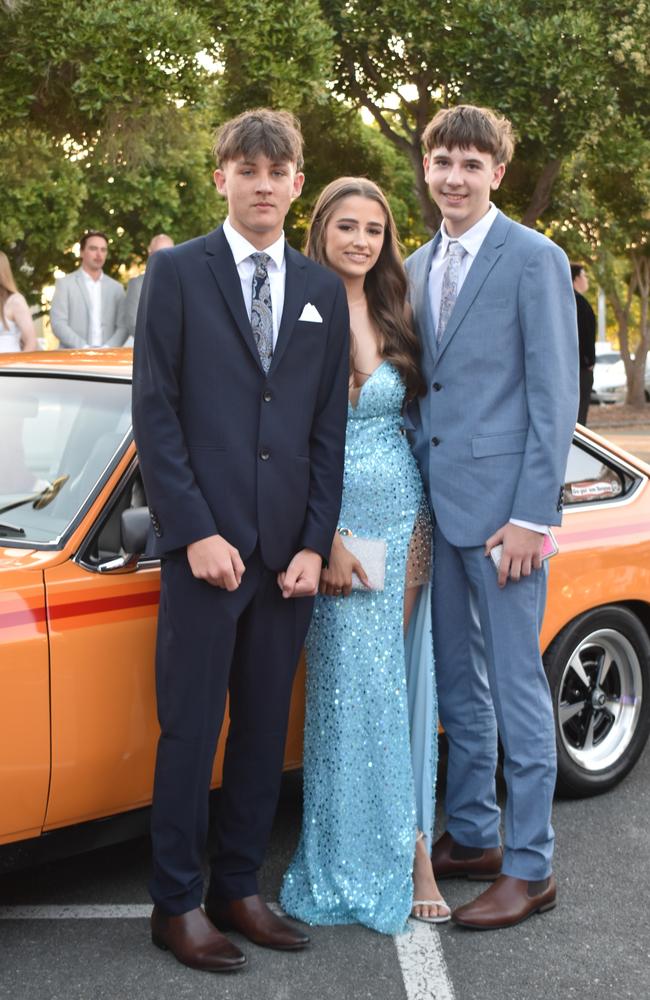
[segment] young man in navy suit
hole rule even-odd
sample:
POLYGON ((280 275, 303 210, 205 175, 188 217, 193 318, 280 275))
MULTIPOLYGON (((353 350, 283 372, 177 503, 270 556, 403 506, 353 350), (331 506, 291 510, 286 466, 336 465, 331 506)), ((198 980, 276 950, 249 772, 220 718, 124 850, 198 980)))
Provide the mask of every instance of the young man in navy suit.
POLYGON ((542 664, 538 638, 544 609, 546 581, 542 552, 548 527, 561 523, 563 484, 578 402, 577 333, 569 264, 563 251, 542 235, 507 218, 489 200, 500 184, 514 147, 510 122, 487 109, 460 105, 440 111, 423 132, 425 177, 444 220, 436 236, 407 260, 415 322, 423 347, 423 368, 429 391, 411 408, 412 442, 428 488, 435 524, 435 574, 433 594, 433 624, 440 717, 449 741, 446 803, 447 830, 432 848, 435 877, 464 877, 497 880, 475 900, 453 911, 452 920, 471 929, 507 927, 555 905, 556 889, 552 873, 553 837, 551 810, 556 771, 555 729, 550 693, 542 664), (494 790, 498 731, 504 750, 504 776, 507 790, 504 851, 500 848, 499 811, 494 790), (497 569, 490 553, 502 554, 497 569))
POLYGON ((340 507, 347 400, 349 319, 344 289, 338 277, 285 245, 284 216, 302 188, 302 139, 297 121, 287 113, 261 109, 246 112, 222 127, 217 136, 215 184, 228 203, 228 220, 210 234, 153 255, 149 261, 140 304, 134 362, 134 428, 162 573, 156 668, 160 726, 152 815, 153 879, 152 939, 187 965, 211 972, 241 968, 246 958, 219 930, 235 929, 260 946, 289 950, 302 949, 309 940, 297 927, 273 914, 259 896, 256 875, 264 855, 277 802, 293 676, 310 618, 323 560, 328 557, 340 507), (210 850, 210 881, 204 911, 201 855, 207 842, 209 783, 228 692, 230 717, 215 841, 210 850))

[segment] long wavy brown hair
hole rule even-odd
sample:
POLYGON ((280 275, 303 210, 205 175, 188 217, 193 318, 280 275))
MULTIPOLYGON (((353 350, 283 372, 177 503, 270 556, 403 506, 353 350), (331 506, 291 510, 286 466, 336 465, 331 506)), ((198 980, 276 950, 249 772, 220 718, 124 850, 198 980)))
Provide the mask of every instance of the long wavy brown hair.
MULTIPOLYGON (((386 222, 383 245, 375 265, 366 275, 364 285, 370 316, 379 333, 379 352, 383 359, 390 361, 398 371, 405 385, 407 398, 412 399, 424 393, 425 387, 420 368, 421 347, 408 319, 406 306, 408 283, 402 260, 400 244, 394 220, 386 197, 377 184, 365 178, 342 177, 333 181, 323 189, 313 210, 305 246, 306 255, 324 265, 329 266, 325 249, 327 228, 338 203, 344 198, 358 196, 375 201, 382 208, 386 222)), ((351 330, 351 367, 355 367, 354 360, 354 336, 351 330)))
POLYGON ((3 328, 7 328, 4 312, 4 308, 7 300, 11 294, 17 292, 17 287, 13 275, 8 257, 4 252, 0 251, 0 324, 3 328))

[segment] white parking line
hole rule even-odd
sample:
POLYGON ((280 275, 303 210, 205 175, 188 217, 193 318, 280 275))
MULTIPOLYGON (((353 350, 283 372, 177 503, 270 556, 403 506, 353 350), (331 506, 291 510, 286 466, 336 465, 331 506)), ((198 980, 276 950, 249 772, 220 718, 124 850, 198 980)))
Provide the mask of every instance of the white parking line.
MULTIPOLYGON (((393 938, 396 948, 408 1000, 455 1000, 454 990, 449 978, 438 932, 434 926, 421 922, 409 921, 408 928, 404 933, 393 938)), ((68 920, 91 919, 148 919, 151 912, 151 903, 141 905, 123 904, 0 906, 0 920, 68 920)), ((280 907, 275 903, 270 903, 271 908, 281 913, 280 907)))
POLYGON ((0 919, 10 920, 44 920, 67 919, 144 919, 150 916, 152 907, 150 903, 145 905, 98 904, 57 906, 53 905, 29 906, 0 906, 0 919))
POLYGON ((455 1000, 455 995, 448 973, 438 931, 435 926, 419 921, 410 920, 405 933, 394 937, 396 947, 408 1000, 455 1000))

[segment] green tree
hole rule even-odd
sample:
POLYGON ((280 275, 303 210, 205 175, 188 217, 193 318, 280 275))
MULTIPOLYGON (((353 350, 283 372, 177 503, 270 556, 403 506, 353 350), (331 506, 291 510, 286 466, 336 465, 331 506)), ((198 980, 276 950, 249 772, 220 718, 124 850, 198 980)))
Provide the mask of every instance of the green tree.
POLYGON ((617 134, 609 133, 575 156, 566 170, 553 208, 556 220, 551 227, 554 237, 576 258, 588 260, 613 309, 617 326, 617 334, 627 376, 627 402, 635 406, 644 406, 646 359, 650 345, 650 141, 644 121, 629 114, 617 134))
POLYGON ((28 277, 32 298, 58 266, 69 270, 74 264, 68 249, 86 227, 106 229, 113 242, 112 265, 139 259, 153 229, 167 228, 182 235, 194 235, 190 227, 203 218, 212 192, 203 183, 214 103, 209 100, 214 83, 196 53, 212 42, 212 31, 206 19, 190 5, 180 10, 174 0, 161 0, 154 6, 143 0, 71 0, 15 0, 0 7, 0 141, 5 211, 0 222, 0 238, 19 273, 28 277))
POLYGON ((296 111, 315 100, 325 101, 325 82, 329 76, 333 50, 331 32, 321 15, 318 0, 228 0, 227 4, 216 6, 209 1, 204 8, 211 11, 211 23, 214 39, 211 51, 220 66, 219 102, 224 119, 237 114, 246 108, 269 106, 296 111))
POLYGON ((335 35, 337 51, 334 68, 336 92, 371 113, 384 135, 410 160, 422 214, 431 231, 438 223, 437 212, 430 202, 422 171, 420 138, 424 127, 438 108, 461 102, 487 104, 510 116, 521 141, 516 163, 508 173, 500 198, 528 225, 534 225, 547 208, 563 164, 583 142, 616 124, 620 114, 619 95, 622 77, 634 76, 634 63, 647 38, 645 2, 593 0, 588 6, 577 0, 547 0, 543 6, 528 0, 439 0, 424 6, 415 0, 322 0, 322 10, 335 35), (619 60, 621 44, 628 50, 626 60, 619 60))
POLYGON ((79 212, 86 196, 86 187, 83 176, 76 165, 67 160, 45 135, 37 129, 24 125, 19 125, 5 132, 0 146, 0 175, 2 179, 2 210, 0 214, 0 246, 9 254, 19 287, 33 304, 38 302, 41 288, 50 280, 56 258, 55 249, 67 246, 77 237, 79 212))

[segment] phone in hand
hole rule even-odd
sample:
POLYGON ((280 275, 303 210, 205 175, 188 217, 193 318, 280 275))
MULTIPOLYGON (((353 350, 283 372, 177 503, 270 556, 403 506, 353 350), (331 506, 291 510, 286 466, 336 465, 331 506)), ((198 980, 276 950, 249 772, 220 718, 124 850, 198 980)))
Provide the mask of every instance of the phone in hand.
MULTIPOLYGON (((541 556, 542 561, 549 559, 559 551, 559 547, 556 539, 550 528, 544 536, 544 539, 541 556)), ((502 544, 498 544, 491 549, 489 554, 497 571, 499 570, 503 549, 502 544)))

